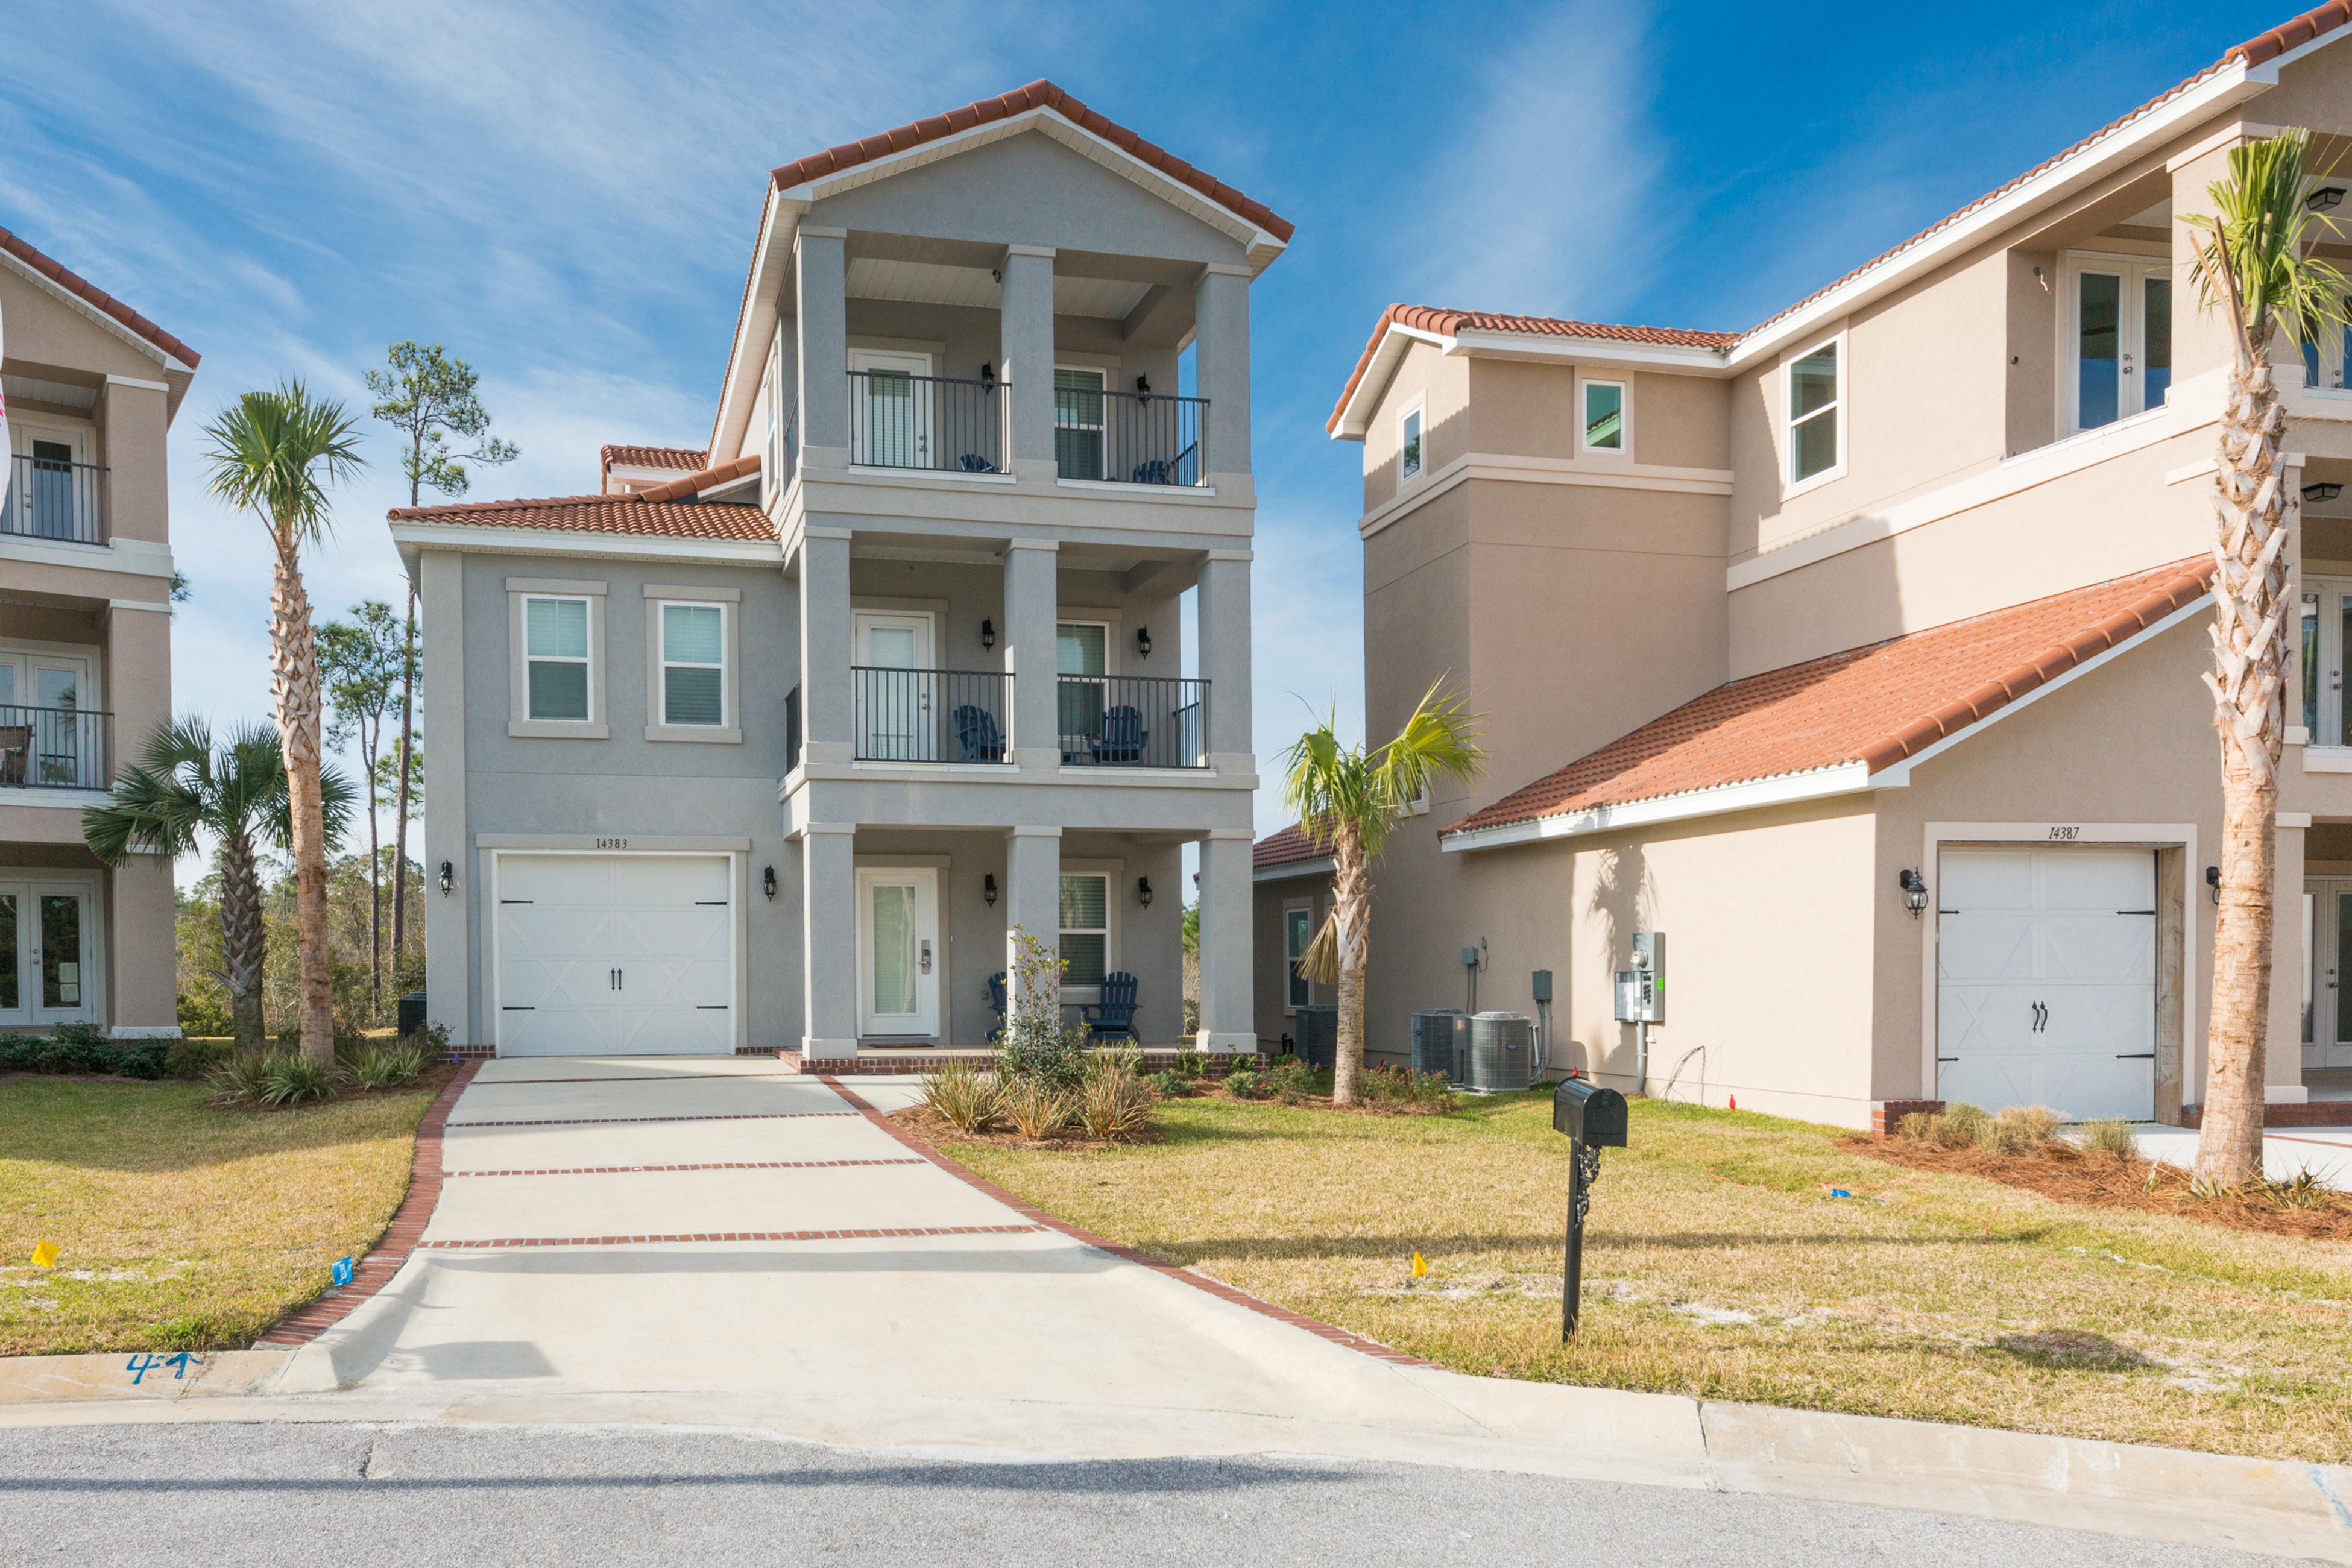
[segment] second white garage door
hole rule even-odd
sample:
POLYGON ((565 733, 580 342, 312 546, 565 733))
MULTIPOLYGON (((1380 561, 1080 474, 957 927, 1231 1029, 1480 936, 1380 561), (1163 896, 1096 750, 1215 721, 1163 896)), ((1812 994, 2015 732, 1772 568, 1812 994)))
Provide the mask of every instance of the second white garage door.
POLYGON ((499 856, 497 935, 499 1047, 501 1055, 723 1054, 733 1051, 733 926, 728 857, 634 854, 509 854, 499 856))
POLYGON ((1989 1109, 2025 1104, 2047 1105, 2071 1119, 2152 1119, 2154 1113, 2156 966, 2155 853, 2148 849, 1972 847, 1946 849, 1939 857, 1938 1094, 1989 1109))

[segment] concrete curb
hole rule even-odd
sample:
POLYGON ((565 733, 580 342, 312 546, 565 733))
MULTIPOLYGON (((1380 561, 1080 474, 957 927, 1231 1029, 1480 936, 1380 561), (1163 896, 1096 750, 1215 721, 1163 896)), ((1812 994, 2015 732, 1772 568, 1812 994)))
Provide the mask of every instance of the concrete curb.
POLYGON ((185 1398, 259 1394, 288 1363, 290 1351, 270 1350, 193 1353, 184 1357, 169 1353, 119 1353, 0 1358, 0 1406, 132 1400, 149 1403, 172 1403, 185 1398))

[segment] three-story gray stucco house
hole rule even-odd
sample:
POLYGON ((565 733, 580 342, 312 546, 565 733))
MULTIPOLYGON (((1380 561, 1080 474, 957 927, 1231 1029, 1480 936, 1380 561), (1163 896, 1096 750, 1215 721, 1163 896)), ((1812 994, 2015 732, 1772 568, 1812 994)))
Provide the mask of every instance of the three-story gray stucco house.
POLYGON ((1015 929, 1060 944, 1066 1004, 1098 1002, 1111 977, 1134 976, 1140 1040, 1167 1045, 1182 1035, 1183 846, 1199 845, 1201 1047, 1252 1051, 1251 892, 1249 287, 1292 234, 1271 211, 1043 83, 796 162, 772 173, 707 450, 607 446, 597 494, 394 510, 391 530, 422 595, 434 786, 427 810, 429 1013, 462 1047, 501 1054, 770 1051, 835 1071, 902 1062, 907 1047, 981 1046, 1000 1022, 992 982, 1008 969, 1015 929))

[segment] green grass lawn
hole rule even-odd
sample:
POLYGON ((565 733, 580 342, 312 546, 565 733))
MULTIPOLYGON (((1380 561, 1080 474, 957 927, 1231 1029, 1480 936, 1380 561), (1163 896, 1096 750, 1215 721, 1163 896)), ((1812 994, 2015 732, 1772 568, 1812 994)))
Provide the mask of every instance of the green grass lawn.
POLYGON ((335 1259, 364 1254, 404 1195, 415 1131, 432 1097, 428 1087, 265 1113, 208 1108, 202 1084, 29 1077, 0 1081, 0 1354, 244 1347, 287 1311, 324 1291, 335 1259), (31 1250, 42 1239, 58 1243, 62 1253, 51 1270, 31 1267, 31 1250))
POLYGON ((2352 1458, 2352 1244, 2271 1238, 2166 1216, 2073 1207, 1984 1179, 1896 1168, 1839 1147, 1839 1131, 1755 1115, 1635 1101, 1629 1150, 1607 1151, 1589 1223, 1583 1326, 1574 1347, 1559 1343, 1559 1273, 1568 1143, 1549 1129, 1549 1097, 1473 1101, 1445 1117, 1378 1118, 1212 1099, 1171 1101, 1159 1111, 1165 1142, 1075 1154, 957 1144, 948 1152, 981 1174, 1078 1225, 1214 1276, 1258 1296, 1464 1372, 1962 1423, 2335 1463, 2352 1458), (1425 1281, 1410 1278, 1416 1249, 1431 1265, 1425 1281))

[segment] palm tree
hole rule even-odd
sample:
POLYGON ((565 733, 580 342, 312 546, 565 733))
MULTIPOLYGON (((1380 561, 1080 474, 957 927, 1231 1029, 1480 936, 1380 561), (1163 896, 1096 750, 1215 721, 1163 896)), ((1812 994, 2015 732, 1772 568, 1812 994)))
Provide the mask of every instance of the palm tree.
POLYGON ((322 1066, 332 1066, 333 1041, 327 928, 326 849, 321 788, 321 691, 311 612, 300 570, 301 548, 321 538, 331 523, 324 486, 354 474, 361 465, 352 420, 340 403, 313 400, 299 380, 268 392, 247 392, 206 427, 210 491, 236 508, 255 511, 268 529, 275 558, 270 623, 273 694, 288 780, 296 892, 300 1027, 303 1052, 322 1066))
MULTIPOLYGON (((124 770, 108 804, 86 809, 81 819, 85 841, 102 863, 118 867, 135 851, 178 856, 197 848, 200 831, 215 838, 221 880, 222 980, 229 994, 235 1037, 239 1050, 259 1049, 266 1032, 262 1004, 266 946, 257 840, 285 850, 292 840, 287 779, 278 736, 266 724, 239 727, 216 748, 208 725, 200 717, 184 717, 154 730, 139 762, 124 770)), ((320 779, 326 835, 336 840, 347 826, 355 794, 341 775, 330 769, 320 779)))
POLYGON ((1441 681, 1432 686, 1395 737, 1376 749, 1342 747, 1329 716, 1286 749, 1283 801, 1312 840, 1329 848, 1334 862, 1334 907, 1328 931, 1334 949, 1339 999, 1333 1101, 1348 1104, 1357 1100, 1363 1066, 1365 974, 1369 950, 1370 868, 1381 856, 1391 828, 1439 776, 1465 781, 1475 775, 1485 755, 1475 740, 1478 718, 1441 681))
POLYGON ((2231 1186, 2261 1175, 2266 1038, 2273 936, 2277 768, 2282 754, 2294 529, 2301 500, 2279 462, 2284 417, 2269 355, 2273 336, 2282 327, 2307 342, 2324 327, 2345 321, 2346 278, 2309 253, 2311 242, 2332 225, 2305 206, 2307 134, 2293 130, 2230 150, 2227 178, 2209 187, 2212 214, 2188 215, 2201 307, 2227 311, 2234 349, 2217 457, 2214 669, 2203 677, 2213 698, 2221 747, 2224 810, 2205 1101, 2195 1176, 2207 1189, 2231 1186))

